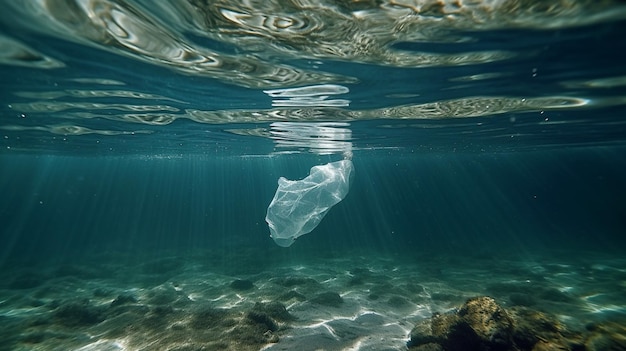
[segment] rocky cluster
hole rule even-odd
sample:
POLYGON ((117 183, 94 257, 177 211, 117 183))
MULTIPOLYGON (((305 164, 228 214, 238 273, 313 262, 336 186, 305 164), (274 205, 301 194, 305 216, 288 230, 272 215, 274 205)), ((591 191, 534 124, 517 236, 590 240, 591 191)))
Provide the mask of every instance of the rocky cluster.
POLYGON ((523 307, 503 308, 492 297, 483 297, 470 298, 459 308, 451 313, 442 314, 436 313, 430 318, 417 323, 411 332, 410 339, 407 345, 410 351, 526 351, 568 350, 575 351, 626 350, 626 340, 623 328, 612 324, 588 325, 587 330, 583 332, 570 331, 553 316, 542 312, 523 307))

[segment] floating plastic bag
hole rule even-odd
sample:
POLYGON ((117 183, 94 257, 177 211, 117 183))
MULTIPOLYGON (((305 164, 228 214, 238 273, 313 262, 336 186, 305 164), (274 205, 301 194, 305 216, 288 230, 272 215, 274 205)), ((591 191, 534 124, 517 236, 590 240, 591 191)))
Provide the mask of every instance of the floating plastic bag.
POLYGON ((291 181, 283 177, 278 180, 278 188, 273 199, 268 208, 266 218, 273 239, 278 246, 289 247, 297 238, 310 232, 317 226, 332 206, 338 203, 348 194, 350 183, 350 177, 353 170, 352 161, 348 159, 312 167, 309 176, 301 180, 291 181))

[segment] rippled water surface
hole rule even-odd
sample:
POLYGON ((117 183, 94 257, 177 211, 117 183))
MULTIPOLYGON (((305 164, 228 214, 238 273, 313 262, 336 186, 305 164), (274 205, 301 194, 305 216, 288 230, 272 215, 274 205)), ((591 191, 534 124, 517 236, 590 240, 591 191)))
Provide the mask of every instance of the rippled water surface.
POLYGON ((0 67, 2 94, 0 127, 2 152, 23 152, 107 154, 134 153, 169 154, 191 153, 266 154, 277 151, 335 152, 349 146, 357 150, 381 150, 507 151, 569 146, 623 145, 626 131, 622 115, 626 80, 625 51, 626 7, 621 1, 438 1, 416 0, 386 1, 165 1, 47 0, 18 2, 5 0, 0 15, 0 67), (325 121, 342 125, 316 125, 325 121), (331 144, 318 146, 320 138, 331 144))

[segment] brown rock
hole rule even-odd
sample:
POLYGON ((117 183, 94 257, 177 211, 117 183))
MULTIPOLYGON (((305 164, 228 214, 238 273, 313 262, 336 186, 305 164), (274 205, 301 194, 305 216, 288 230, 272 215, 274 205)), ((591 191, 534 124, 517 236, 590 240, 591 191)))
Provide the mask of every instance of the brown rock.
POLYGON ((456 314, 460 317, 471 327, 480 340, 480 345, 485 346, 485 349, 494 350, 508 350, 512 345, 513 325, 513 321, 507 313, 504 308, 498 305, 494 299, 490 297, 476 297, 468 300, 456 314))
POLYGON ((487 297, 479 297, 468 300, 455 314, 434 314, 430 321, 423 321, 416 324, 411 333, 411 338, 407 345, 413 349, 431 343, 437 344, 447 351, 493 350, 492 351, 513 349, 512 333, 513 329, 513 322, 504 309, 497 304, 494 299, 487 297))
POLYGON ((586 337, 584 343, 586 350, 593 351, 611 351, 626 350, 626 319, 618 322, 605 322, 588 326, 589 333, 586 337))
POLYGON ((410 350, 414 351, 444 351, 443 347, 439 344, 435 343, 428 343, 419 346, 410 350))
POLYGON ((423 320, 418 322, 411 331, 410 335, 410 339, 406 346, 410 347, 417 346, 439 341, 442 340, 437 338, 433 335, 431 326, 433 321, 429 320, 423 320))
POLYGON ((527 351, 568 350, 610 351, 617 350, 626 350, 626 338, 621 337, 625 328, 620 328, 613 324, 605 323, 588 327, 589 333, 585 336, 578 332, 567 330, 554 316, 524 307, 517 307, 507 310, 498 305, 494 299, 489 297, 478 297, 467 300, 456 313, 436 314, 429 320, 425 320, 416 324, 411 333, 411 338, 407 344, 411 351, 440 350, 453 351, 527 351))

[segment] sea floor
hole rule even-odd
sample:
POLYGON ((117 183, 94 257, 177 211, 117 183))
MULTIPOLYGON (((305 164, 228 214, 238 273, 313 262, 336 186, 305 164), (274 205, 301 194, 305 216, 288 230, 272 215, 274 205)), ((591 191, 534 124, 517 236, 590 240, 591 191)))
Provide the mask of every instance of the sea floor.
POLYGON ((626 318, 626 257, 590 252, 561 252, 525 254, 482 254, 469 257, 443 253, 385 254, 360 251, 340 254, 283 256, 268 258, 267 253, 247 249, 224 256, 217 251, 173 252, 156 257, 127 253, 105 253, 85 259, 42 264, 6 263, 0 273, 0 350, 72 350, 77 351, 162 350, 406 350, 411 330, 416 323, 435 314, 453 311, 469 298, 488 295, 504 307, 523 306, 554 315, 567 328, 583 331, 594 323, 615 323, 623 325, 626 318))

